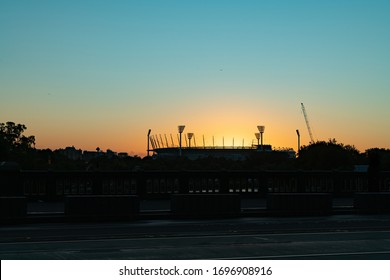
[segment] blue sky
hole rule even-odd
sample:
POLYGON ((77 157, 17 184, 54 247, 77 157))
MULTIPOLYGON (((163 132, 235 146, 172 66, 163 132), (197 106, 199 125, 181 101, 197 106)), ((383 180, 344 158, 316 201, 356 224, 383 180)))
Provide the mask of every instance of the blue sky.
POLYGON ((74 145, 83 149, 93 149, 97 146, 144 155, 146 133, 150 127, 153 133, 176 133, 177 124, 186 124, 186 131, 207 137, 244 139, 248 144, 253 140, 257 125, 266 124, 265 140, 275 146, 287 146, 295 148, 295 129, 301 130, 303 144, 307 144, 309 140, 300 106, 301 102, 305 103, 316 139, 325 140, 335 138, 340 142, 354 145, 361 150, 373 147, 390 148, 389 120, 390 88, 390 1, 124 1, 8 1, 0 0, 0 122, 11 120, 26 124, 29 133, 36 136, 37 146, 55 148, 74 145))

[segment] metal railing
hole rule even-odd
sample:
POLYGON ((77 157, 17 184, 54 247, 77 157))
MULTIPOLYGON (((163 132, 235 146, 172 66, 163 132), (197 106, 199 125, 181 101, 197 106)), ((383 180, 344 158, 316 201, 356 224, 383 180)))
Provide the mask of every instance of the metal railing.
POLYGON ((378 191, 390 191, 390 172, 381 172, 373 179, 369 177, 367 173, 362 173, 342 171, 137 171, 133 172, 123 171, 108 172, 104 171, 91 172, 85 171, 74 172, 70 171, 14 171, 10 173, 4 172, 0 174, 1 194, 20 194, 32 199, 53 200, 62 200, 65 195, 112 194, 130 194, 139 195, 142 199, 161 198, 169 198, 170 194, 225 193, 235 193, 250 197, 260 197, 268 193, 291 192, 306 192, 311 193, 322 192, 331 193, 335 195, 351 195, 355 192, 364 192, 370 190, 370 184, 376 183, 378 191))

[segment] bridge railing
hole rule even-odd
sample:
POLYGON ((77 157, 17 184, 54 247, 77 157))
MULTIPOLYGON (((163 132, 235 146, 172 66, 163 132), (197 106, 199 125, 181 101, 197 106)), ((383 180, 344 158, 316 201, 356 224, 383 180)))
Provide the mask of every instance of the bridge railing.
POLYGON ((356 192, 363 192, 370 191, 370 184, 376 183, 378 191, 390 191, 390 172, 381 172, 374 179, 369 177, 367 173, 363 173, 340 171, 138 171, 134 172, 122 171, 99 171, 95 172, 79 171, 14 171, 10 172, 0 171, 0 196, 23 195, 31 199, 50 200, 62 200, 65 195, 104 195, 112 194, 137 195, 144 199, 153 198, 168 198, 172 194, 191 194, 206 193, 223 194, 234 193, 249 197, 260 197, 268 193, 302 192, 307 193, 331 193, 335 195, 351 195, 356 192))

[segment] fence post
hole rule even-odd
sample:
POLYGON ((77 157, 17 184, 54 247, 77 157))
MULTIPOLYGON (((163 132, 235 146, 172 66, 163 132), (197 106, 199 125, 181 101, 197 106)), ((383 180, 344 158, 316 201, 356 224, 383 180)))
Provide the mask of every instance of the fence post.
POLYGON ((56 200, 57 196, 56 191, 56 184, 57 174, 54 172, 50 170, 49 169, 46 173, 46 197, 47 201, 52 201, 56 200))
POLYGON ((103 177, 101 172, 97 171, 93 171, 93 179, 92 194, 96 195, 100 195, 103 194, 103 186, 102 181, 103 177))
POLYGON ((220 176, 220 193, 223 194, 228 194, 229 192, 229 180, 227 172, 224 170, 219 172, 220 176))

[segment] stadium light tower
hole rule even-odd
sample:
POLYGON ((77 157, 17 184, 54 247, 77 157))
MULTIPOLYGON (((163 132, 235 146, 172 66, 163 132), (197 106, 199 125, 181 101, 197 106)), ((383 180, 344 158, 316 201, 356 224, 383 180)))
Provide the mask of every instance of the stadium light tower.
POLYGON ((191 148, 191 140, 193 137, 194 133, 187 133, 187 135, 189 142, 189 148, 191 148))
POLYGON ((265 126, 259 126, 261 125, 257 126, 258 129, 260 133, 261 144, 261 148, 262 152, 264 150, 263 145, 263 134, 265 130, 265 126))
POLYGON ((260 142, 260 133, 256 132, 258 133, 255 133, 255 136, 257 140, 257 145, 259 148, 260 142))
POLYGON ((178 127, 178 131, 180 136, 179 141, 179 155, 182 156, 182 134, 184 130, 185 126, 186 125, 179 125, 178 127))

